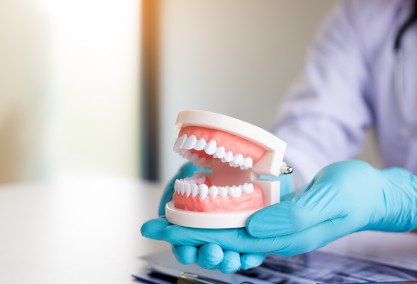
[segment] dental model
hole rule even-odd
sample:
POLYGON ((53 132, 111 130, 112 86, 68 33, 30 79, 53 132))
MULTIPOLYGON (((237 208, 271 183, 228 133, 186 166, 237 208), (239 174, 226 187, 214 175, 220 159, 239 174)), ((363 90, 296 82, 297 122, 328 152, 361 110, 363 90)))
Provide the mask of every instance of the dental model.
POLYGON ((174 146, 174 150, 185 158, 194 162, 197 166, 211 169, 212 173, 197 173, 193 177, 175 180, 173 200, 166 205, 166 217, 170 223, 187 227, 202 228, 233 228, 244 227, 248 217, 257 210, 280 201, 280 181, 270 179, 262 180, 260 176, 270 176, 277 177, 281 174, 292 173, 292 168, 283 163, 283 158, 286 147, 286 143, 267 131, 243 121, 223 115, 205 111, 190 110, 179 112, 176 124, 179 129, 179 134, 174 146))

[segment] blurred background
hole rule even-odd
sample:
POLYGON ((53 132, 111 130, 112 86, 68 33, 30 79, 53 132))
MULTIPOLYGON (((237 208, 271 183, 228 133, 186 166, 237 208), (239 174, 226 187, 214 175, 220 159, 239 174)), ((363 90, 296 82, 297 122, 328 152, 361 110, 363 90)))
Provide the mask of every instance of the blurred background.
MULTIPOLYGON (((291 1, 275 0, 117 0, 1 0, 0 8, 0 183, 52 179, 57 177, 78 174, 93 174, 166 181, 183 162, 171 150, 177 132, 173 126, 178 111, 184 109, 203 109, 222 113, 242 119, 269 130, 274 123, 277 109, 283 96, 302 68, 306 51, 324 17, 339 0, 295 0, 291 1)), ((375 163, 379 163, 371 140, 361 157, 375 163)))

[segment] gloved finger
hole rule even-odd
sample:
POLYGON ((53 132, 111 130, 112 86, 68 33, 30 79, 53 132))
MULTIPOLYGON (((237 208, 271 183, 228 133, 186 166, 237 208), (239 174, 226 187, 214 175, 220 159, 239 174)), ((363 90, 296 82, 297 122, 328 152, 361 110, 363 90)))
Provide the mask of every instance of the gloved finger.
POLYGON ((213 269, 217 268, 219 264, 220 264, 224 257, 224 254, 222 249, 219 245, 212 243, 208 243, 199 247, 197 254, 197 264, 201 267, 207 269, 213 269))
POLYGON ((239 270, 241 266, 240 255, 239 253, 232 251, 224 251, 224 256, 219 266, 220 271, 226 274, 230 274, 234 273, 239 270))
POLYGON ((307 252, 325 245, 330 242, 342 236, 352 233, 354 229, 346 223, 341 223, 346 219, 341 218, 337 219, 329 220, 300 232, 292 234, 276 237, 258 238, 250 236, 244 229, 229 229, 217 230, 195 229, 177 226, 170 226, 165 229, 162 234, 162 239, 176 245, 192 245, 199 246, 207 243, 218 244, 223 249, 243 253, 269 253, 275 251, 284 255, 290 255, 307 252))
MULTIPOLYGON (((175 245, 189 245, 200 246, 208 243, 217 244, 223 249, 243 253, 260 253, 271 252, 268 248, 270 245, 270 239, 265 238, 265 239, 256 238, 249 235, 244 228, 234 229, 202 229, 190 228, 173 225, 165 228, 162 233, 162 240, 163 240, 175 245)), ((278 241, 275 247, 279 248, 278 241)))
MULTIPOLYGON (((242 254, 236 253, 234 255, 232 251, 225 251, 223 260, 220 265, 220 270, 224 273, 233 273, 239 270, 239 268, 245 270, 261 265, 266 256, 265 254, 261 253, 246 253, 242 254), (236 258, 236 254, 240 257, 239 262, 236 258)), ((198 248, 195 246, 178 246, 172 245, 172 251, 177 260, 181 263, 185 265, 194 264, 197 260, 197 254, 198 248)))
POLYGON ((343 216, 343 208, 336 206, 333 201, 338 193, 337 190, 326 190, 331 185, 323 184, 312 184, 310 188, 305 192, 293 199, 269 206, 256 212, 250 216, 247 222, 246 228, 249 234, 255 237, 267 237, 282 236, 299 232, 328 220, 338 218, 343 216))
POLYGON ((197 260, 197 254, 198 248, 194 246, 177 246, 173 245, 172 247, 172 251, 177 260, 181 263, 185 265, 194 264, 197 260))
POLYGON ((260 266, 264 260, 266 256, 266 254, 264 253, 244 253, 240 254, 241 269, 246 270, 255 267, 260 266))
POLYGON ((172 200, 172 196, 174 191, 174 185, 176 180, 193 176, 194 174, 198 169, 192 162, 188 162, 181 167, 176 175, 170 180, 166 186, 163 194, 160 201, 158 212, 159 216, 163 216, 165 213, 165 206, 168 202, 172 200))
POLYGON ((385 169, 382 170, 385 176, 392 180, 393 180, 397 183, 401 184, 402 186, 403 187, 408 186, 407 185, 410 180, 414 180, 415 178, 414 174, 402 168, 394 167, 393 168, 389 168, 385 169))
POLYGON ((144 223, 141 228, 141 233, 144 237, 157 240, 161 240, 162 238, 162 233, 167 227, 171 225, 165 218, 161 217, 161 218, 152 219, 144 223))
POLYGON ((345 220, 342 218, 329 220, 312 227, 304 231, 290 235, 274 238, 274 240, 279 240, 279 249, 274 250, 275 253, 285 256, 289 256, 306 253, 315 250, 324 246, 335 240, 340 238, 353 232, 346 224, 345 220))

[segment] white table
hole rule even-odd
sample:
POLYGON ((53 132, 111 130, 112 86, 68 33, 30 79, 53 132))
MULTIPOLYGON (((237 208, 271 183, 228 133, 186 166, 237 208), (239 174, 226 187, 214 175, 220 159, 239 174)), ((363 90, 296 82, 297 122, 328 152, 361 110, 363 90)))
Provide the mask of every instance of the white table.
POLYGON ((90 283, 132 283, 131 274, 138 271, 140 264, 137 256, 168 248, 164 243, 143 239, 140 234, 140 226, 147 218, 156 217, 158 199, 162 192, 162 186, 143 182, 99 177, 92 178, 73 177, 46 184, 28 184, 4 186, 0 187, 0 283, 90 283))
MULTIPOLYGON (((0 283, 14 284, 19 283, 40 283, 44 284, 55 283, 132 283, 131 274, 136 272, 142 267, 138 256, 169 248, 165 243, 145 239, 140 236, 140 226, 147 219, 156 216, 157 204, 162 191, 163 185, 142 182, 98 177, 93 178, 69 177, 49 184, 31 184, 13 185, 0 187, 0 283)), ((417 267, 417 234, 391 234, 371 232, 364 232, 339 240, 324 249, 352 256, 360 254, 364 258, 372 259, 379 258, 388 263, 396 262, 411 267, 417 267)))

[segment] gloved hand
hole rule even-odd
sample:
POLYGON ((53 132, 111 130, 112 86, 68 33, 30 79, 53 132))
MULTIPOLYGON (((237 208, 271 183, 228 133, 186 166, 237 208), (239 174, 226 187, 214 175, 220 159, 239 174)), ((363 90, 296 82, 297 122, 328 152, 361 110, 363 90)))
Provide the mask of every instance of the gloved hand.
MULTIPOLYGON (((332 164, 321 170, 307 187, 305 192, 289 200, 268 207, 253 214, 248 221, 246 228, 213 230, 203 229, 193 229, 168 224, 164 219, 149 221, 156 225, 150 228, 146 222, 142 229, 142 234, 147 237, 161 239, 178 246, 192 246, 199 247, 197 263, 204 267, 205 261, 211 260, 212 264, 217 262, 223 256, 219 251, 219 247, 224 250, 239 253, 263 254, 274 253, 288 256, 308 252, 321 247, 341 237, 354 232, 365 230, 376 230, 398 232, 408 231, 417 227, 417 181, 413 174, 403 169, 395 168, 379 170, 362 161, 345 161, 332 164)), ((223 255, 224 260, 220 264, 226 266, 236 266, 237 261, 232 261, 223 255)), ((192 251, 193 259, 193 260, 196 253, 192 251)))
MULTIPOLYGON (((200 247, 184 245, 172 245, 172 251, 179 262, 188 265, 196 262, 202 267, 209 269, 218 268, 225 273, 231 273, 235 272, 239 269, 248 269, 260 265, 265 258, 265 254, 252 253, 242 254, 231 251, 223 251, 219 245, 213 244, 208 244, 200 247)), ((196 171, 201 171, 202 169, 195 166, 191 161, 182 166, 178 172, 168 183, 161 198, 158 212, 159 216, 165 216, 165 205, 172 200, 174 189, 175 180, 193 176, 196 171)), ((141 227, 142 235, 154 239, 161 239, 161 235, 158 233, 164 228, 170 225, 164 217, 148 221, 141 227)), ((281 192, 289 192, 291 189, 291 184, 287 183, 283 183, 287 186, 281 186, 281 192)))

